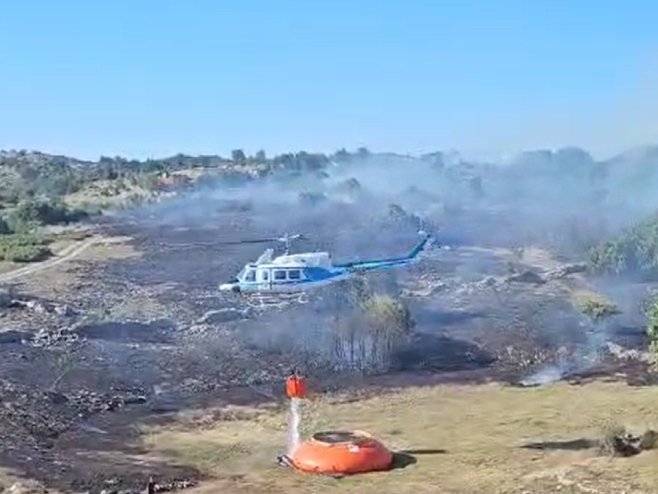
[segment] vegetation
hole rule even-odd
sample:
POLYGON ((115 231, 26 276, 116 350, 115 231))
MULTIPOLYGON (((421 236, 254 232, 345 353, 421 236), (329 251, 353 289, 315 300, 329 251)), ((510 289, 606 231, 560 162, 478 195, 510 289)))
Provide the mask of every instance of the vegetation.
POLYGON ((599 323, 615 315, 618 315, 622 312, 613 304, 605 299, 590 297, 581 301, 580 306, 581 312, 590 319, 593 324, 599 323))
POLYGON ((603 274, 616 275, 631 275, 650 280, 658 279, 658 215, 655 215, 625 231, 615 239, 606 242, 592 249, 589 253, 589 260, 592 271, 603 274))
POLYGON ((47 240, 41 236, 34 234, 19 234, 10 234, 0 235, 0 259, 9 262, 31 262, 40 261, 45 259, 52 255, 51 249, 47 246, 47 240))
POLYGON ((327 198, 325 194, 320 192, 313 192, 303 191, 298 194, 298 197, 301 203, 306 204, 312 205, 316 205, 326 201, 327 198))
POLYGON ((396 349, 406 342, 414 326, 409 310, 403 301, 388 295, 376 294, 366 279, 358 278, 346 282, 342 294, 348 309, 342 314, 334 317, 333 358, 335 364, 343 368, 356 370, 366 373, 374 373, 389 370, 396 349))
MULTIPOLYGON (((331 167, 369 159, 373 156, 367 148, 360 148, 353 152, 341 149, 332 154, 314 153, 302 151, 269 156, 262 149, 252 155, 241 149, 232 150, 230 157, 211 155, 192 156, 180 154, 165 158, 140 160, 104 156, 92 161, 23 150, 0 151, 0 236, 34 231, 44 225, 75 222, 98 210, 110 207, 128 207, 157 198, 160 193, 194 184, 198 185, 223 183, 236 185, 265 176, 293 183, 301 177, 324 177, 331 167)), ((550 202, 556 191, 567 200, 574 198, 574 206, 613 199, 625 202, 625 186, 644 186, 644 190, 654 190, 655 181, 647 166, 658 153, 658 149, 651 149, 638 157, 623 155, 607 162, 597 162, 580 149, 563 149, 555 152, 542 150, 523 154, 508 168, 494 172, 490 165, 457 161, 448 153, 431 153, 421 157, 447 185, 432 188, 445 204, 448 214, 459 212, 462 198, 515 198, 523 209, 525 200, 545 191, 550 202)), ((630 229, 617 238, 601 243, 607 236, 593 219, 587 226, 577 217, 572 223, 562 218, 559 235, 562 242, 577 246, 578 255, 595 244, 589 251, 590 266, 593 272, 617 275, 637 274, 645 278, 658 278, 658 214, 630 229)), ((356 197, 363 192, 358 181, 352 178, 334 185, 330 192, 356 197)), ((313 204, 324 201, 325 196, 315 191, 300 192, 299 198, 302 203, 313 204)), ((545 230, 555 233, 556 226, 545 230)), ((392 216, 401 211, 391 209, 392 216)))
MULTIPOLYGON (((23 262, 40 260, 51 254, 45 242, 38 234, 42 226, 75 223, 106 207, 130 207, 156 196, 158 192, 186 186, 190 181, 189 176, 172 174, 199 170, 194 179, 201 185, 206 181, 213 184, 220 182, 235 185, 256 177, 279 172, 296 173, 308 172, 319 173, 332 162, 350 159, 351 154, 342 150, 334 156, 306 152, 288 153, 270 158, 261 150, 251 157, 240 149, 232 151, 231 159, 214 156, 196 156, 178 155, 164 159, 130 160, 119 157, 103 157, 93 162, 29 151, 0 151, 0 260, 23 262), (204 174, 209 168, 214 172, 204 174)), ((312 203, 322 200, 323 196, 318 194, 304 194, 299 199, 312 203)), ((356 154, 367 155, 367 150, 361 149, 356 154)))
POLYGON ((649 348, 656 361, 658 362, 658 294, 654 294, 646 303, 645 311, 647 319, 646 333, 649 341, 649 348))

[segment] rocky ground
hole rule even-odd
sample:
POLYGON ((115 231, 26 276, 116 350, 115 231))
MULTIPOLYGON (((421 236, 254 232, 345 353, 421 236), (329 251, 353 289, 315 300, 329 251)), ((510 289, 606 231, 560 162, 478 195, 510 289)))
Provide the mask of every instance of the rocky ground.
MULTIPOLYGON (((108 492, 142 488, 152 475, 163 490, 188 486, 203 479, 193 466, 166 465, 140 448, 140 426, 165 421, 171 411, 208 404, 252 402, 280 396, 280 381, 292 366, 304 365, 319 387, 339 386, 329 364, 308 365, 313 360, 304 354, 313 340, 317 342, 329 315, 322 300, 313 297, 307 305, 260 311, 229 294, 217 294, 216 287, 262 251, 262 246, 222 246, 219 241, 299 230, 314 235, 304 249, 329 248, 337 257, 390 255, 406 251, 417 239, 412 228, 385 215, 364 232, 363 222, 354 222, 352 233, 340 220, 350 211, 347 205, 338 214, 297 217, 281 213, 282 223, 275 228, 262 222, 257 212, 218 209, 198 222, 185 215, 176 219, 155 211, 110 218, 92 227, 100 235, 132 239, 125 243, 103 244, 49 270, 12 281, 2 294, 0 345, 0 466, 64 491, 108 492), (387 225, 387 242, 376 243, 382 224, 387 225)), ((653 379, 641 355, 629 355, 623 346, 614 346, 618 336, 614 327, 592 328, 571 305, 570 293, 585 282, 580 265, 560 263, 537 253, 514 257, 510 250, 456 245, 434 250, 413 267, 377 281, 407 299, 417 326, 413 342, 400 354, 395 374, 368 378, 342 377, 340 386, 370 386, 378 389, 412 383, 421 385, 446 380, 475 381, 502 379, 515 383, 539 370, 559 367, 560 373, 578 381, 596 374, 627 373, 635 382, 653 379)))

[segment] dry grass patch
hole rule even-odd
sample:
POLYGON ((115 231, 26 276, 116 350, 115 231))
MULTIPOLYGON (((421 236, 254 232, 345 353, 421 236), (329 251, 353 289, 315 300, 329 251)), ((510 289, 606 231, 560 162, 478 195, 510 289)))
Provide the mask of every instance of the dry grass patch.
POLYGON ((601 439, 605 428, 613 419, 622 422, 628 430, 642 432, 658 421, 658 396, 653 389, 630 388, 620 384, 595 383, 579 387, 560 384, 548 387, 524 389, 496 385, 476 386, 445 386, 406 390, 349 404, 329 395, 304 404, 303 434, 336 428, 361 429, 375 434, 395 450, 415 452, 417 463, 400 470, 336 480, 304 475, 275 465, 275 457, 286 450, 287 412, 276 407, 240 411, 232 414, 230 421, 220 414, 197 422, 183 415, 175 426, 145 430, 145 443, 156 453, 200 468, 218 480, 201 488, 202 492, 282 492, 293 493, 325 491, 422 493, 426 492, 477 493, 553 492, 557 489, 567 492, 617 493, 621 487, 627 492, 658 492, 658 454, 652 450, 624 460, 601 455, 592 444, 601 439), (534 443, 545 444, 545 448, 527 447, 534 443))
POLYGON ((141 256, 141 252, 130 244, 131 237, 125 236, 118 236, 114 237, 99 237, 95 243, 81 254, 78 259, 88 261, 100 261, 114 259, 124 259, 141 256))
POLYGON ((114 259, 120 260, 142 255, 139 251, 129 244, 130 237, 104 237, 96 235, 91 235, 84 239, 75 240, 77 234, 70 233, 57 241, 57 255, 49 260, 49 265, 41 267, 36 263, 26 265, 9 267, 5 272, 12 273, 19 268, 32 271, 11 280, 20 292, 32 295, 65 300, 75 296, 81 289, 79 285, 89 279, 89 270, 96 263, 114 259), (80 252, 75 252, 78 247, 86 244, 90 241, 94 241, 80 252), (65 257, 73 251, 75 255, 69 258, 65 257), (65 259, 60 262, 55 262, 61 259, 65 259))

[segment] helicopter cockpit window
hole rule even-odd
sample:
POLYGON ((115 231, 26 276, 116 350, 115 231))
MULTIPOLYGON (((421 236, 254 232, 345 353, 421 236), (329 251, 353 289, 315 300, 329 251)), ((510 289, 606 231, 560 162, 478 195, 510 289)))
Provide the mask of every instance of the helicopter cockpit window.
POLYGON ((275 270, 274 273, 274 279, 277 280, 285 280, 286 278, 286 272, 283 270, 275 270))
POLYGON ((301 278, 301 274, 300 270, 289 270, 288 273, 288 278, 292 280, 298 280, 301 278))
POLYGON ((248 269, 246 273, 244 279, 247 282, 255 282, 256 280, 256 271, 253 269, 248 269))

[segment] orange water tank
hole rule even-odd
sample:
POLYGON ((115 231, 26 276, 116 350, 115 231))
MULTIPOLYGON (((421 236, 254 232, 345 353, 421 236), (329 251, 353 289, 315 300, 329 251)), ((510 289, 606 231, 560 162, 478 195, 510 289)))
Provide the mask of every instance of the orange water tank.
POLYGON ((383 444, 366 433, 358 431, 347 432, 337 431, 331 432, 322 432, 315 434, 311 440, 300 443, 291 454, 289 458, 293 466, 299 470, 312 473, 333 474, 355 474, 376 471, 390 470, 395 456, 383 444))
POLYGON ((286 393, 289 398, 304 398, 306 395, 306 383, 304 377, 294 374, 287 378, 286 383, 286 393))

